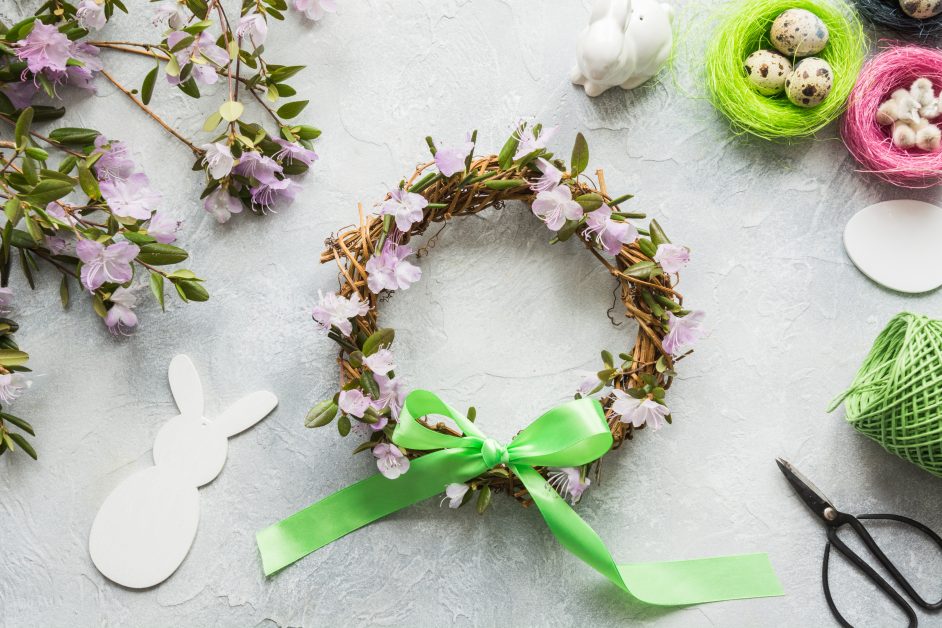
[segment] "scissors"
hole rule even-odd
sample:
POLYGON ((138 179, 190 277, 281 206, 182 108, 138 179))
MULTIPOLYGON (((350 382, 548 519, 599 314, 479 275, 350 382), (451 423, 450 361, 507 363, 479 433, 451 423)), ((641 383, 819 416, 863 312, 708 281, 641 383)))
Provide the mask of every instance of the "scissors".
POLYGON ((907 517, 890 514, 864 514, 855 516, 838 511, 822 492, 787 461, 777 457, 776 462, 788 481, 812 512, 826 525, 828 542, 825 547, 822 570, 823 588, 828 606, 840 625, 849 628, 854 628, 837 610, 830 591, 828 572, 829 558, 832 545, 876 585, 905 613, 909 620, 908 628, 915 628, 918 624, 916 613, 911 605, 873 568, 838 537, 838 530, 845 526, 849 526, 877 560, 909 597, 921 608, 932 611, 942 608, 942 599, 934 603, 929 603, 919 595, 880 548, 860 520, 887 520, 906 524, 920 531, 932 540, 942 549, 942 538, 925 525, 907 517))

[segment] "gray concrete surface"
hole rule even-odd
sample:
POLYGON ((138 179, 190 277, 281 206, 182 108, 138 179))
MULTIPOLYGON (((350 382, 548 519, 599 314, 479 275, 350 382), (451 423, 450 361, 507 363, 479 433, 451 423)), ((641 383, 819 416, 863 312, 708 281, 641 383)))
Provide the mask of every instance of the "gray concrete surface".
MULTIPOLYGON (((192 268, 207 278, 213 299, 205 304, 140 307, 142 330, 130 340, 113 340, 81 299, 67 314, 59 309, 55 278, 47 272, 35 294, 17 283, 21 343, 31 352, 36 385, 16 408, 38 428, 39 463, 7 455, 0 459, 0 617, 1 626, 209 626, 508 625, 807 626, 832 624, 819 586, 823 530, 791 492, 772 461, 779 454, 794 461, 843 507, 853 512, 889 511, 908 514, 942 530, 939 480, 885 453, 823 408, 848 384, 882 324, 901 309, 940 315, 940 294, 907 297, 884 290, 858 273, 843 254, 840 231, 853 212, 873 202, 907 196, 938 202, 938 192, 907 194, 859 175, 832 128, 816 140, 785 147, 733 136, 706 102, 686 96, 669 82, 629 94, 616 90, 592 101, 565 80, 588 7, 581 2, 401 1, 342 2, 340 13, 310 27, 295 14, 271 28, 270 59, 310 66, 292 82, 311 103, 304 117, 324 129, 319 161, 296 204, 275 216, 240 216, 221 228, 197 205, 199 179, 189 171, 190 156, 102 80, 97 97, 77 98, 65 124, 94 127, 129 143, 164 196, 164 208, 186 221, 181 240, 192 250, 192 268), (524 114, 561 126, 556 147, 567 155, 576 132, 584 132, 612 190, 636 193, 635 207, 657 217, 675 240, 693 248, 693 262, 680 285, 690 305, 707 310, 710 333, 684 367, 670 397, 676 423, 657 433, 646 432, 606 461, 603 478, 577 508, 623 563, 767 550, 788 594, 784 597, 666 610, 639 607, 557 545, 536 514, 501 496, 485 516, 424 503, 349 536, 267 580, 262 574, 254 542, 255 531, 373 471, 372 463, 332 429, 305 430, 305 410, 336 388, 333 347, 308 318, 318 290, 335 286, 334 268, 316 263, 324 237, 356 219, 357 201, 369 206, 425 157, 425 134, 450 142, 476 126, 483 146, 498 149, 510 121, 524 114), (194 547, 178 572, 160 587, 140 592, 121 589, 100 576, 87 555, 87 536, 96 510, 112 487, 149 463, 154 435, 175 410, 166 382, 166 365, 179 351, 192 355, 205 381, 209 410, 219 410, 246 390, 267 387, 281 398, 276 413, 232 442, 227 468, 201 493, 202 518, 194 547)), ((610 325, 611 278, 577 245, 547 246, 547 232, 520 206, 454 224, 423 263, 423 282, 386 304, 383 321, 398 328, 399 372, 413 384, 438 391, 459 407, 475 403, 481 426, 504 438, 571 391, 581 370, 595 369, 598 349, 628 346, 635 332, 610 325)), ((152 104, 196 139, 211 101, 194 102, 161 84, 152 104)), ((889 543, 906 568, 937 581, 942 562, 907 538, 889 543)), ((844 568, 835 592, 844 606, 876 614, 872 590, 844 568)), ((149 16, 138 14, 109 26, 103 37, 141 39, 149 32, 149 16)), ((105 52, 117 75, 135 85, 149 66, 145 62, 105 52)), ((36 4, 6 1, 1 13, 14 17, 36 4)), ((869 625, 889 625, 889 614, 869 625)))

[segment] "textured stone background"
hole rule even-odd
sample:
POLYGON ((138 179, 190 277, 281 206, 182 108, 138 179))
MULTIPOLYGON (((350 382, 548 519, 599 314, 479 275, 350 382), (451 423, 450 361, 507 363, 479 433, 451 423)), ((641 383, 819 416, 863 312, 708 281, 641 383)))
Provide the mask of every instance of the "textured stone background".
MULTIPOLYGON (((271 30, 270 59, 310 66, 292 82, 313 102, 304 116, 324 130, 318 163, 297 203, 272 217, 240 216, 221 228, 196 205, 200 182, 189 170, 190 156, 102 80, 97 97, 77 98, 66 124, 95 127, 129 143, 164 196, 163 207, 186 221, 182 240, 192 251, 192 268, 209 279, 212 301, 160 311, 150 302, 139 309, 144 323, 135 338, 114 341, 82 299, 63 315, 50 273, 35 294, 18 285, 19 337, 37 371, 34 388, 17 406, 38 428, 39 463, 15 455, 0 458, 0 626, 625 625, 699 626, 818 625, 830 622, 819 584, 823 530, 792 493, 772 461, 779 454, 793 460, 847 510, 904 512, 942 530, 938 480, 888 455, 823 408, 847 385, 881 326, 900 309, 940 315, 940 294, 908 297, 884 290, 859 274, 843 254, 840 231, 852 213, 873 202, 907 195, 853 172, 853 164, 831 128, 816 140, 785 147, 733 136, 709 105, 666 83, 629 94, 616 90, 592 101, 565 80, 588 8, 582 2, 454 2, 344 2, 339 14, 311 27, 294 15, 271 30), (566 155, 577 130, 585 133, 613 191, 636 193, 635 207, 658 217, 675 240, 693 247, 694 260, 681 285, 690 305, 708 310, 710 335, 687 362, 670 397, 676 424, 657 433, 647 431, 605 463, 603 479, 577 508, 622 562, 673 559, 746 551, 768 551, 788 594, 784 597, 666 610, 639 607, 558 546, 535 514, 500 496, 485 517, 424 503, 347 537, 268 580, 262 575, 254 542, 255 531, 373 471, 371 462, 332 429, 304 430, 305 410, 336 388, 332 346, 308 320, 318 290, 335 286, 334 269, 316 263, 324 237, 356 219, 356 202, 369 206, 425 156, 424 135, 452 142, 476 125, 484 148, 498 148, 512 119, 530 114, 561 128, 555 146, 566 155), (249 389, 270 388, 282 401, 276 413, 231 443, 229 463, 219 478, 201 491, 202 519, 194 547, 178 572, 160 587, 138 593, 115 586, 97 572, 86 553, 89 528, 100 502, 121 480, 150 463, 154 435, 175 412, 164 371, 178 352, 192 354, 209 392, 208 410, 219 410, 249 389)), ((635 332, 608 323, 612 283, 579 245, 546 246, 547 232, 520 206, 454 224, 423 263, 424 281, 387 304, 383 320, 398 329, 399 373, 462 406, 476 403, 482 425, 497 437, 509 437, 539 411, 568 395, 582 370, 595 369, 598 349, 627 346, 635 332)), ((162 85, 152 103, 176 126, 204 142, 199 129, 214 99, 194 102, 162 85)), ((857 620, 877 611, 869 586, 844 569, 835 593, 857 620)), ((937 580, 942 563, 908 537, 890 545, 906 568, 937 580)), ((135 2, 142 15, 119 18, 103 35, 105 39, 152 37, 146 3, 135 2)), ((148 63, 105 52, 118 77, 138 85, 148 63)), ((39 3, 0 2, 7 19, 39 3)))

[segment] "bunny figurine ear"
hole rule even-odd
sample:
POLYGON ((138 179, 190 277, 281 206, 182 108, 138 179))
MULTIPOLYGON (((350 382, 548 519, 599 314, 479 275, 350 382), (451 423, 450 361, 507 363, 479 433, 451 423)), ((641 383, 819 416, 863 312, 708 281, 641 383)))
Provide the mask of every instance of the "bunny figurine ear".
POLYGON ((237 434, 249 428, 265 417, 277 406, 278 401, 275 395, 266 391, 256 391, 245 396, 235 402, 213 420, 212 425, 221 433, 227 437, 237 434))
POLYGON ((195 367, 189 357, 181 354, 174 357, 170 363, 168 376, 172 393, 181 415, 199 418, 203 416, 204 408, 203 390, 195 367))

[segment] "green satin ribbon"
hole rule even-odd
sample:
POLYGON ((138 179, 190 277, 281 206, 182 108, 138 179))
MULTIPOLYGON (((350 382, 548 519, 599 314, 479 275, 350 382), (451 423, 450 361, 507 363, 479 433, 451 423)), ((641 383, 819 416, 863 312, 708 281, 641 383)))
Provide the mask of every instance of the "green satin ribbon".
POLYGON ((408 395, 391 441, 405 449, 432 451, 412 461, 409 471, 393 481, 377 474, 337 492, 256 534, 265 574, 270 575, 314 551, 355 530, 399 510, 443 492, 448 483, 466 482, 503 462, 521 480, 553 534, 564 547, 635 598, 651 605, 676 606, 723 600, 783 595, 782 589, 765 554, 751 554, 669 562, 617 565, 598 535, 571 508, 533 467, 537 466, 578 467, 600 458, 614 443, 600 403, 592 399, 575 400, 553 408, 520 432, 506 447, 487 437, 471 422, 429 391, 417 390, 408 395), (416 419, 430 415, 441 415, 452 419, 465 434, 459 437, 427 429, 416 419))

